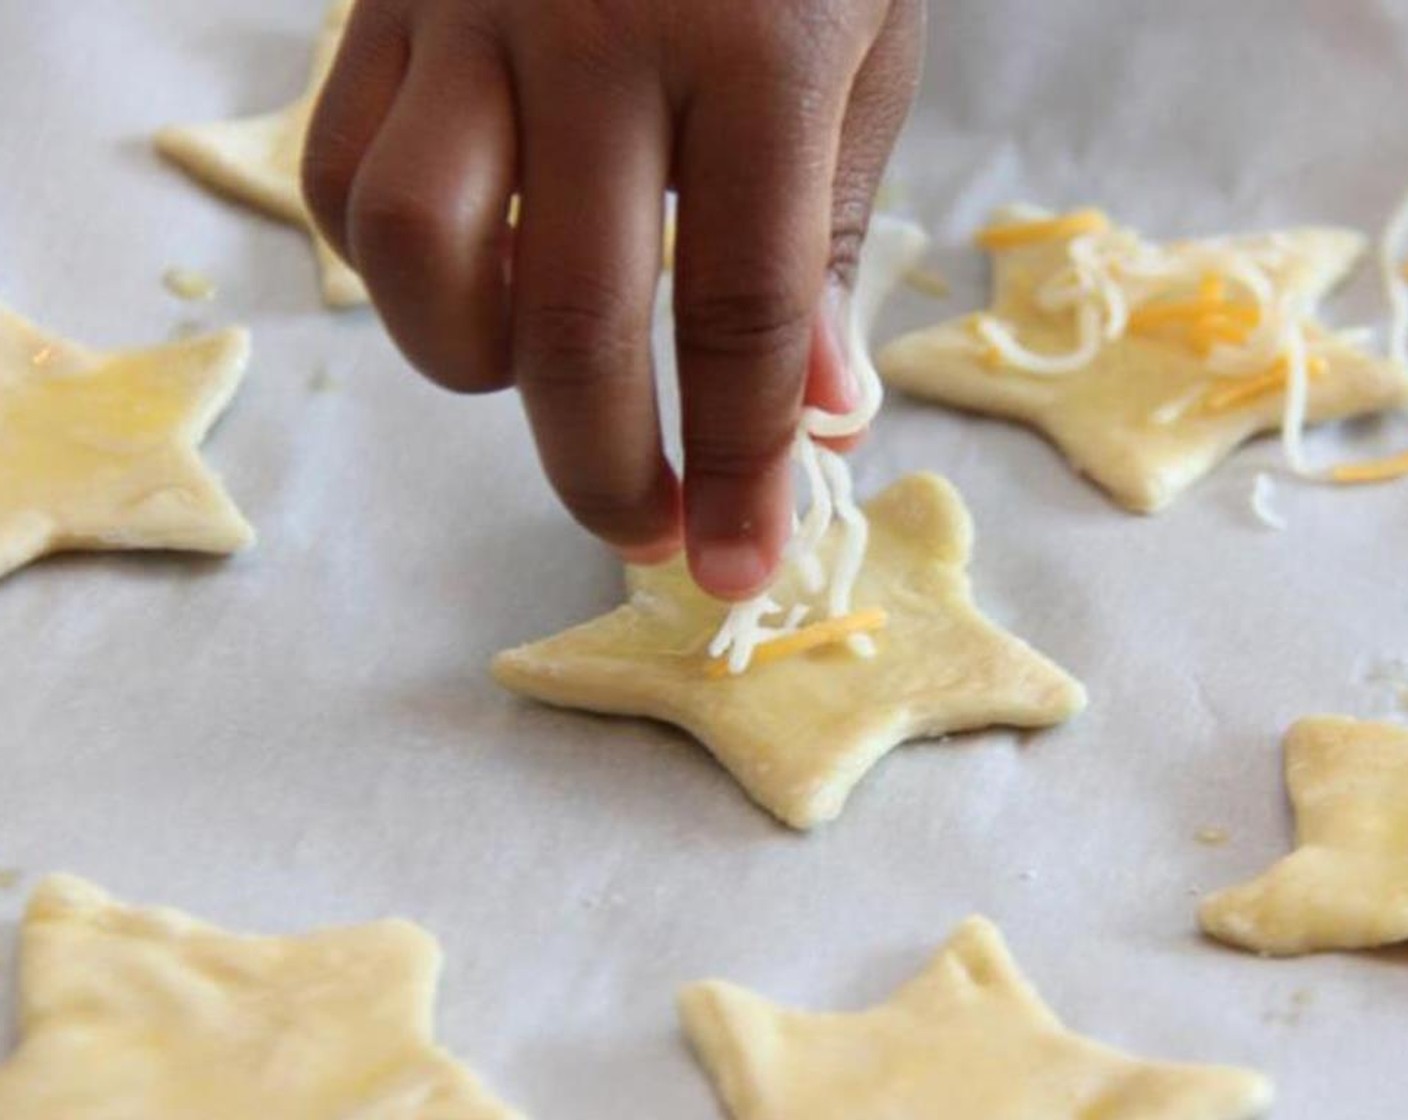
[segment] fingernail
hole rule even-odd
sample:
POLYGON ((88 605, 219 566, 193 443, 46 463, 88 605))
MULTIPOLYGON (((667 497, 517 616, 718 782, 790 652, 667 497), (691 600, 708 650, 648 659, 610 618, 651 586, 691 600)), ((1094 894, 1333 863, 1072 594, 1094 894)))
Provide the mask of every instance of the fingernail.
POLYGON ((844 286, 834 280, 829 281, 823 298, 822 321, 828 352, 828 357, 839 374, 837 382, 848 409, 861 403, 861 387, 851 363, 849 343, 850 327, 851 294, 844 286))
POLYGON ((769 574, 763 554, 756 545, 747 541, 728 541, 704 543, 691 558, 691 570, 696 582, 709 593, 725 599, 741 599, 756 593, 766 584, 769 574))
POLYGON ((675 536, 665 540, 645 545, 619 547, 616 551, 625 563, 634 566, 655 566, 666 562, 677 556, 682 544, 675 536))

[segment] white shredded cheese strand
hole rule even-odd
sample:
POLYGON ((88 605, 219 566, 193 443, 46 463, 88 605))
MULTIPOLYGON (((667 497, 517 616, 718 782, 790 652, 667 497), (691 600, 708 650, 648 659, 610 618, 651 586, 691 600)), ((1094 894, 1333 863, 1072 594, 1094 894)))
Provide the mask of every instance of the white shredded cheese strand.
POLYGON ((1391 360, 1400 364, 1408 364, 1408 283, 1403 276, 1404 256, 1408 248, 1408 195, 1404 195, 1386 228, 1380 244, 1379 261, 1383 283, 1391 306, 1391 319, 1387 354, 1391 360))
POLYGON ((1149 417, 1156 426, 1167 427, 1182 419, 1204 396, 1205 390, 1201 384, 1161 404, 1149 417))
MULTIPOLYGON (((854 587, 859 576, 869 540, 869 524, 863 513, 854 502, 852 477, 849 468, 842 457, 830 449, 819 448, 818 453, 827 484, 832 493, 836 515, 841 523, 841 538, 833 565, 827 605, 829 617, 840 617, 850 612, 854 587)), ((863 656, 873 656, 874 646, 868 635, 853 635, 848 641, 849 648, 863 656)))
POLYGON ((1077 310, 1077 345, 1070 353, 1059 355, 1046 355, 1035 352, 1020 344, 1009 327, 988 315, 979 316, 976 321, 976 329, 982 339, 996 350, 1004 362, 1030 374, 1055 377, 1064 376, 1082 369, 1095 359, 1102 347, 1102 315, 1099 307, 1089 303, 1082 303, 1077 310))
MULTIPOLYGON (((826 612, 832 618, 850 613, 854 586, 864 559, 868 538, 867 519, 853 500, 851 475, 844 459, 816 441, 854 435, 864 430, 879 412, 884 389, 868 350, 868 335, 884 297, 918 261, 928 243, 927 236, 913 224, 877 215, 862 258, 844 339, 845 358, 859 389, 857 405, 843 416, 812 407, 804 408, 792 453, 810 492, 806 513, 793 519, 794 531, 783 560, 796 571, 807 594, 826 593, 826 612), (817 553, 833 522, 841 521, 840 539, 829 573, 817 553)), ((804 603, 790 606, 779 625, 769 626, 765 620, 785 612, 771 589, 731 607, 708 648, 711 657, 726 657, 729 674, 738 675, 747 669, 759 644, 799 630, 810 610, 804 603)), ((873 656, 874 643, 867 635, 852 635, 846 645, 860 656, 873 656)))
POLYGON ((1274 481, 1267 472, 1257 472, 1253 485, 1250 500, 1252 510, 1257 519, 1269 528, 1279 531, 1285 530, 1288 526, 1286 519, 1274 508, 1272 501, 1274 490, 1274 481))
POLYGON ((794 518, 794 533, 788 547, 786 559, 796 564, 804 587, 808 593, 817 594, 824 588, 825 574, 816 551, 834 517, 834 504, 820 465, 817 445, 809 436, 804 428, 799 428, 792 453, 802 469, 809 493, 810 504, 805 516, 798 520, 794 518))

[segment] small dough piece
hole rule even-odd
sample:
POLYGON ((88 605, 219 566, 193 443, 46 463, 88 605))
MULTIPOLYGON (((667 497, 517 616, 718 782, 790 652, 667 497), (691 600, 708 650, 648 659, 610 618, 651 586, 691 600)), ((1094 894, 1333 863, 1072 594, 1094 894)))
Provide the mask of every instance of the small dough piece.
MULTIPOLYGON (((855 609, 883 608, 889 623, 873 636, 878 653, 866 660, 837 645, 752 668, 740 675, 714 679, 705 674, 706 648, 727 608, 698 590, 681 559, 653 568, 628 569, 629 603, 608 614, 549 639, 503 653, 494 661, 493 673, 505 687, 548 703, 603 713, 648 717, 676 724, 700 739, 758 803, 794 828, 806 829, 838 816, 853 788, 886 753, 905 740, 1000 725, 1040 728, 1062 722, 1084 708, 1085 692, 1074 679, 1021 641, 991 624, 974 609, 966 570, 972 546, 972 522, 956 490, 934 475, 916 474, 899 481, 865 506, 871 529, 869 549, 855 589, 855 609)), ((778 600, 804 603, 808 597, 791 572, 777 585, 778 600)), ((825 559, 836 546, 839 531, 834 525, 820 552, 825 559)))
POLYGON ((197 448, 239 388, 251 348, 247 331, 238 328, 141 351, 101 355, 47 334, 0 306, 0 578, 44 554, 72 550, 169 549, 225 554, 251 546, 255 535, 212 472, 201 461, 197 448))
POLYGON ((1198 911, 1202 928, 1211 936, 1235 946, 1272 956, 1290 956, 1328 950, 1366 949, 1408 941, 1408 729, 1395 724, 1321 715, 1295 723, 1285 740, 1286 778, 1297 822, 1298 848, 1258 879, 1207 897, 1198 911))
POLYGON ((164 128, 155 136, 158 151, 199 181, 221 193, 262 210, 287 223, 304 228, 313 241, 322 274, 323 299, 328 306, 340 308, 367 304, 369 297, 361 279, 319 233, 301 192, 301 167, 307 132, 318 98, 335 59, 353 6, 353 0, 335 0, 328 10, 315 47, 311 77, 304 95, 284 109, 260 116, 230 121, 164 128))
POLYGON ((1237 1069, 1145 1062, 1066 1030, 1017 969, 998 930, 983 918, 969 918, 924 971, 884 1004, 858 1014, 808 1013, 783 1009, 740 987, 715 980, 693 985, 681 992, 680 1011, 684 1029, 735 1120, 1097 1120, 1249 1120, 1264 1113, 1273 1098, 1270 1084, 1258 1074, 1237 1069))
POLYGON ((170 910, 126 908, 82 880, 60 875, 37 888, 21 928, 21 1045, 0 1071, 0 1115, 7 1120, 511 1120, 516 1115, 492 1099, 467 1072, 432 1042, 433 1001, 441 960, 434 939, 410 922, 390 921, 287 938, 235 936, 170 910))
MULTIPOLYGON (((1203 414, 1195 405, 1161 424, 1157 414, 1181 400, 1190 402, 1213 381, 1204 359, 1183 342, 1155 334, 1128 333, 1103 345, 1094 361, 1077 372, 1048 378, 989 365, 974 338, 969 315, 897 339, 881 352, 877 365, 889 386, 954 407, 1010 419, 1031 427, 1051 440, 1076 467, 1127 509, 1148 514, 1160 510, 1254 435, 1280 429, 1284 396, 1274 391, 1225 411, 1203 414)), ((1310 383, 1308 418, 1325 421, 1378 412, 1408 403, 1408 371, 1373 355, 1344 336, 1332 334, 1313 320, 1316 306, 1343 280, 1364 251, 1364 238, 1354 231, 1330 228, 1302 228, 1276 233, 1217 240, 1248 250, 1278 250, 1281 264, 1266 269, 1277 292, 1303 295, 1311 322, 1307 335, 1326 365, 1325 374, 1310 383)), ((1071 351, 1076 337, 1071 314, 1050 315, 1036 304, 1035 291, 1066 266, 1069 237, 1035 242, 995 252, 992 314, 1013 325, 1023 343, 1045 354, 1071 351)), ((1028 206, 999 211, 997 222, 1036 219, 1047 213, 1028 206)))

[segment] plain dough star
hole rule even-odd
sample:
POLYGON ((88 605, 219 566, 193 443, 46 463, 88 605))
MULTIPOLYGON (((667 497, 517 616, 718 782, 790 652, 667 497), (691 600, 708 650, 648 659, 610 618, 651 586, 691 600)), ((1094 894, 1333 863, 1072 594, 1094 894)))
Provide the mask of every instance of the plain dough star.
MULTIPOLYGON (((1129 510, 1149 513, 1163 508, 1251 437, 1281 427, 1282 394, 1270 391, 1237 407, 1213 412, 1181 406, 1215 383, 1203 357, 1182 341, 1160 332, 1128 333, 1103 345, 1095 359, 1078 372, 1048 378, 993 365, 974 335, 971 315, 899 338, 883 350, 877 363, 888 385, 946 405, 1017 421, 1043 434, 1083 473, 1129 510)), ((1307 335, 1326 365, 1323 375, 1311 383, 1308 418, 1324 421, 1378 412, 1408 403, 1408 372, 1367 352, 1350 337, 1334 334, 1312 320, 1307 335)), ((1067 353, 1076 339, 1071 315, 1046 313, 1036 303, 1035 291, 1067 265, 1067 236, 995 251, 991 315, 1014 326, 1023 343, 1042 353, 1067 353)), ((1274 250, 1280 259, 1265 268, 1277 292, 1303 294, 1311 311, 1347 275, 1364 251, 1364 238, 1351 230, 1304 228, 1279 233, 1176 244, 1172 247, 1223 244, 1250 251, 1274 250)), ((1031 207, 999 211, 997 223, 1050 216, 1031 207)), ((1172 291, 1167 294, 1177 299, 1191 293, 1172 291)))
POLYGON ((335 58, 353 5, 351 0, 336 0, 328 10, 314 52, 312 75, 304 95, 283 110, 240 120, 164 128, 156 137, 157 150, 201 182, 222 193, 263 210, 288 223, 304 228, 312 238, 322 274, 324 302, 333 307, 359 306, 368 302, 367 292, 358 274, 335 252, 318 231, 302 195, 300 171, 308 127, 318 97, 335 58))
POLYGON ((1326 950, 1365 949, 1408 941, 1408 728, 1339 717, 1312 717, 1296 723, 1285 742, 1287 782, 1297 821, 1298 848, 1256 880, 1206 898, 1198 914, 1204 931, 1224 942, 1268 955, 1287 956, 1326 950))
MULTIPOLYGON (((759 804, 793 827, 806 829, 838 815, 852 789, 885 754, 905 740, 997 725, 1040 728, 1061 722, 1082 709, 1086 698, 1080 684, 1027 645, 984 619, 973 606, 966 569, 972 546, 972 523, 956 490, 939 478, 918 473, 895 484, 867 505, 872 540, 854 595, 857 609, 882 608, 888 613, 888 625, 874 636, 879 651, 868 660, 836 646, 753 667, 738 677, 712 678, 705 673, 706 647, 726 609, 696 589, 680 559, 657 568, 628 569, 629 602, 611 613, 549 639, 503 653, 494 662, 495 677, 510 689, 552 704, 605 713, 655 718, 678 725, 702 741, 759 804)), ((781 584, 781 601, 803 601, 805 593, 794 583, 781 584)))
POLYGON ((173 549, 225 554, 251 545, 254 533, 196 450, 239 386, 250 354, 248 333, 239 328, 142 351, 98 354, 47 334, 0 307, 0 578, 44 554, 70 550, 173 549))
POLYGON ((80 879, 58 876, 39 885, 21 929, 20 1047, 0 1072, 0 1115, 7 1120, 399 1120, 515 1120, 468 1072, 433 1044, 431 1030, 440 951, 426 932, 407 922, 390 921, 287 938, 235 936, 170 910, 125 908, 80 879))
POLYGON ((1261 1115, 1271 1104, 1272 1088, 1262 1076, 1238 1069, 1145 1062, 1067 1031, 1020 973, 996 927, 979 917, 963 923, 925 971, 884 1004, 857 1014, 807 1013, 781 1008, 743 988, 716 980, 693 985, 681 992, 680 1011, 685 1031, 735 1120, 853 1120, 864 1117, 892 1120, 1222 1120, 1244 1120, 1261 1115))

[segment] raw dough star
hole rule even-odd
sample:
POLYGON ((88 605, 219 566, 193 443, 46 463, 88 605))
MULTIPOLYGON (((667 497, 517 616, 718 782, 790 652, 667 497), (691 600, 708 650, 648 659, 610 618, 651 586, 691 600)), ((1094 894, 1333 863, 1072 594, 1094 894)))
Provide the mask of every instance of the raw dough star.
POLYGON ((311 77, 304 95, 284 109, 264 115, 232 121, 164 128, 156 136, 157 149, 195 178, 218 191, 263 210, 288 223, 304 228, 313 240, 321 270, 324 301, 335 308, 366 304, 369 297, 359 276, 319 234, 302 195, 300 171, 308 126, 318 97, 335 58, 353 5, 352 0, 337 0, 329 8, 315 48, 311 77))
POLYGON ((515 1115, 489 1097, 470 1075, 432 1042, 431 1028, 440 954, 432 938, 414 925, 396 920, 287 938, 234 936, 170 910, 122 907, 87 882, 56 876, 37 888, 21 929, 21 1045, 0 1073, 0 1115, 7 1120, 511 1120, 515 1115))
POLYGON ((1211 896, 1202 903, 1199 916, 1204 931, 1224 942, 1269 955, 1288 956, 1326 950, 1371 948, 1408 941, 1408 729, 1389 723, 1364 722, 1342 717, 1314 717, 1297 722, 1285 739, 1286 777, 1297 821, 1298 849, 1256 880, 1211 896))
POLYGON ((680 995, 683 1026, 735 1120, 1097 1120, 1250 1120, 1270 1107, 1271 1085, 1257 1074, 1234 1069, 1144 1062, 1066 1030, 1017 970, 997 929, 982 918, 965 921, 923 974, 882 1005, 857 1014, 811 1014, 780 1008, 743 988, 717 981, 692 985, 680 995))
MULTIPOLYGON (((947 405, 1021 422, 1048 437, 1075 466, 1129 510, 1152 513, 1164 507, 1249 438, 1281 427, 1283 400, 1281 392, 1266 393, 1238 407, 1206 415, 1194 406, 1165 424, 1153 419, 1160 411, 1213 383, 1203 358, 1183 342, 1158 333, 1128 333, 1102 347, 1095 360, 1077 372, 1048 378, 990 365, 974 338, 971 317, 965 316, 898 339, 883 350, 877 363, 888 385, 947 405)), ((1035 290, 1066 266, 1069 237, 1058 237, 995 252, 992 315, 1013 325, 1026 346, 1046 354, 1071 351, 1075 335, 1071 316, 1046 313, 1035 302, 1035 290)), ((1326 362, 1325 374, 1310 384, 1309 419, 1323 421, 1377 412, 1408 403, 1408 372, 1372 355, 1348 338, 1334 335, 1312 320, 1309 336, 1326 362)), ((1363 252, 1364 239, 1352 230, 1305 228, 1274 234, 1222 239, 1227 244, 1249 250, 1279 250, 1283 259, 1266 270, 1278 293, 1303 293, 1313 317, 1315 305, 1346 276, 1363 252)), ((1000 212, 998 222, 1038 216, 1030 207, 1000 212)), ((1177 243, 1182 246, 1213 245, 1212 241, 1177 243)))
POLYGON ((196 450, 241 383, 249 352, 248 332, 233 329, 144 351, 98 354, 46 334, 16 315, 0 307, 0 578, 44 554, 66 550, 171 549, 230 554, 253 543, 253 532, 196 450))
MULTIPOLYGON (((705 674, 706 646, 718 627, 725 607, 698 591, 680 559, 661 567, 628 569, 629 602, 613 612, 552 638, 503 653, 493 662, 496 679, 513 690, 553 704, 612 714, 643 716, 678 724, 702 741, 756 801, 791 826, 805 829, 838 816, 851 790, 888 751, 905 740, 997 725, 1040 727, 1060 723, 1084 707, 1082 686, 1030 647, 986 621, 973 606, 966 570, 972 543, 972 523, 956 491, 942 479, 918 473, 892 486, 865 507, 871 523, 871 544, 854 593, 856 609, 884 608, 889 624, 874 636, 879 652, 867 660, 836 646, 753 667, 740 676, 714 679, 705 674)), ((787 602, 806 598, 789 576, 777 592, 787 602)))

